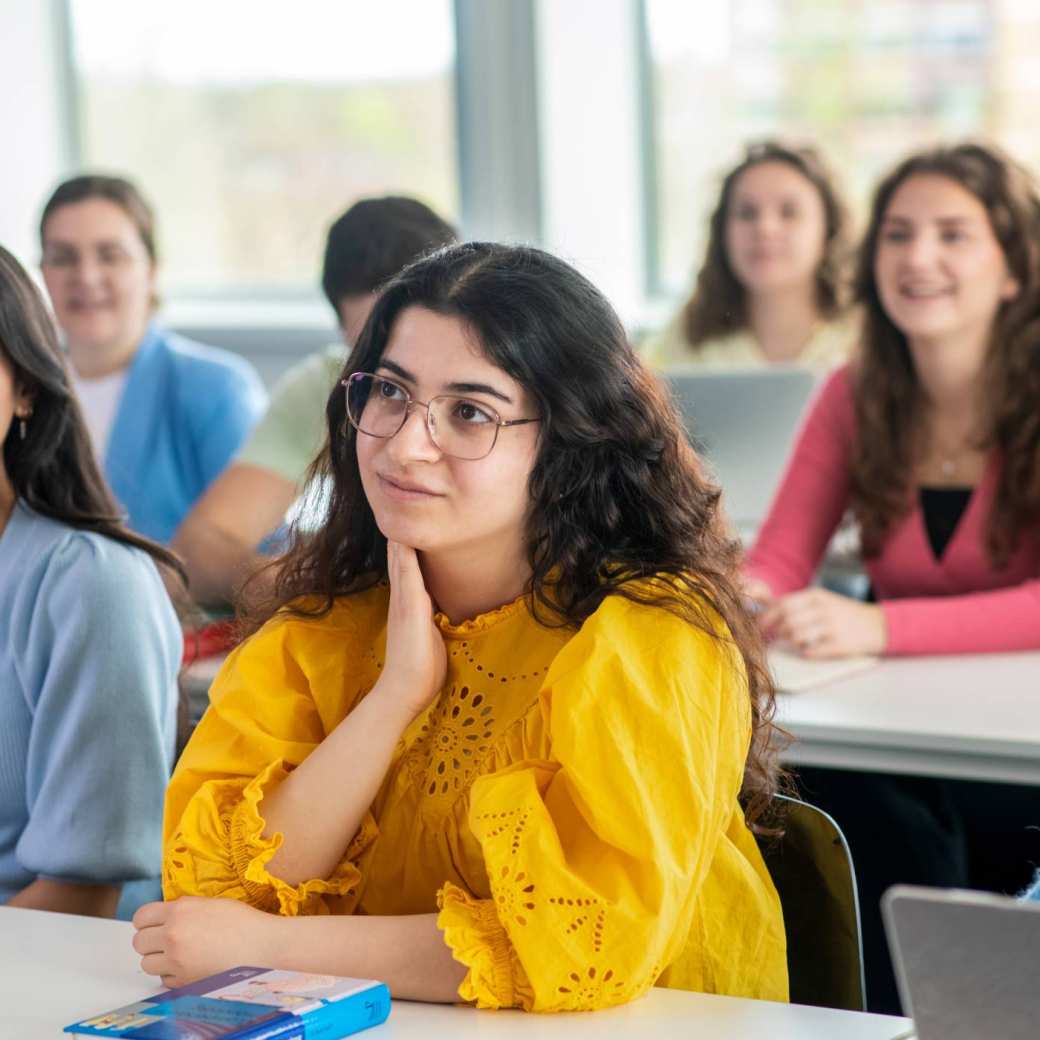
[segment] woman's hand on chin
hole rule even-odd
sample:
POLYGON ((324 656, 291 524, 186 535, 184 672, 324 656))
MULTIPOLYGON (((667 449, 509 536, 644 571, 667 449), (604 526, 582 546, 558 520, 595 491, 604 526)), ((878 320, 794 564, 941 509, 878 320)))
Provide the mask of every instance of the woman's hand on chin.
POLYGON ((230 898, 183 897, 173 901, 148 903, 137 909, 132 922, 136 931, 132 945, 141 956, 141 967, 146 974, 158 976, 167 988, 179 987, 204 977, 243 965, 273 966, 278 944, 274 938, 280 918, 230 898))
POLYGON ((390 583, 386 659, 382 673, 374 692, 402 707, 412 719, 420 714, 433 700, 445 682, 447 667, 447 653, 441 634, 433 620, 434 610, 431 598, 425 586, 416 551, 398 542, 388 541, 388 573, 390 583))

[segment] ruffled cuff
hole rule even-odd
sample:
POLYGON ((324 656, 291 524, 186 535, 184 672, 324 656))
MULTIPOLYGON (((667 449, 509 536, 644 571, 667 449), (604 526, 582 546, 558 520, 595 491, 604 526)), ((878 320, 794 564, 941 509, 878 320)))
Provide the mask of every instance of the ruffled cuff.
POLYGON ((496 1009, 506 1007, 521 1007, 529 1011, 533 1004, 533 990, 506 932, 498 917, 493 900, 476 900, 458 887, 448 883, 438 893, 439 914, 437 923, 455 959, 469 969, 458 990, 460 998, 483 1009, 496 1009))
POLYGON ((323 896, 349 897, 354 894, 362 876, 354 862, 379 833, 371 814, 366 814, 343 859, 328 878, 307 880, 294 886, 268 872, 266 866, 283 843, 283 835, 277 832, 270 838, 263 837, 265 822, 259 811, 259 802, 289 774, 281 761, 273 763, 247 785, 230 819, 229 838, 232 861, 250 903, 286 916, 327 914, 329 910, 323 896))

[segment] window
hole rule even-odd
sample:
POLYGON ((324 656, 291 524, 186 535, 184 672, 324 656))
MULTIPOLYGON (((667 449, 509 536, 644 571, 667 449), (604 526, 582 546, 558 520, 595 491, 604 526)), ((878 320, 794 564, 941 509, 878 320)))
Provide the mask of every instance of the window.
POLYGON ((772 134, 817 144, 838 172, 854 209, 862 215, 870 189, 880 175, 909 151, 943 140, 978 137, 997 141, 1024 163, 1040 168, 1040 141, 1032 126, 1040 96, 1040 78, 1034 58, 1040 45, 1040 7, 1030 0, 723 0, 711 5, 678 0, 644 0, 653 136, 654 247, 655 289, 675 294, 686 292, 703 249, 707 221, 725 168, 737 159, 744 142, 772 134))
POLYGON ((181 0, 174 4, 141 3, 136 0, 69 0, 80 116, 81 166, 131 176, 157 209, 165 294, 177 297, 304 297, 315 295, 325 232, 331 220, 361 195, 397 193, 416 195, 450 220, 459 213, 454 92, 455 41, 452 0, 336 0, 295 0, 291 5, 264 0, 181 0))

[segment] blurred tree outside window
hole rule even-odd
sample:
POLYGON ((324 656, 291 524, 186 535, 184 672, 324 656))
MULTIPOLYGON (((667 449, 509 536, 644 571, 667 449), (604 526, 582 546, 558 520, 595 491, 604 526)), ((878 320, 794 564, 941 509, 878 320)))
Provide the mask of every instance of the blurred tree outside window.
POLYGON ((1040 138, 1034 128, 1040 97, 1040 4, 1033 0, 716 0, 712 4, 679 0, 644 0, 654 146, 654 184, 656 290, 676 295, 686 293, 704 247, 707 222, 725 169, 738 160, 745 142, 773 135, 817 144, 836 171, 857 216, 863 216, 871 188, 881 174, 909 152, 939 142, 974 137, 997 143, 1034 169, 1040 169, 1040 138))
POLYGON ((315 295, 325 234, 332 219, 360 196, 395 193, 416 195, 451 221, 459 213, 454 88, 455 44, 452 0, 294 0, 290 4, 261 0, 180 0, 175 4, 142 3, 137 0, 69 0, 79 113, 82 168, 131 176, 157 208, 164 293, 183 297, 302 298, 315 295))

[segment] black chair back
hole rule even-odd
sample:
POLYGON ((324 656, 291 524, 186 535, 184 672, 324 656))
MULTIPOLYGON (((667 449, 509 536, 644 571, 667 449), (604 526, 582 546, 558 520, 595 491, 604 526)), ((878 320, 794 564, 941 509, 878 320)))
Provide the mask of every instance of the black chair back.
POLYGON ((785 796, 777 796, 779 815, 785 833, 779 838, 759 837, 759 845, 781 901, 787 938, 790 999, 794 1003, 860 1011, 865 1010, 865 990, 857 892, 853 865, 848 846, 834 819, 813 805, 785 796))

